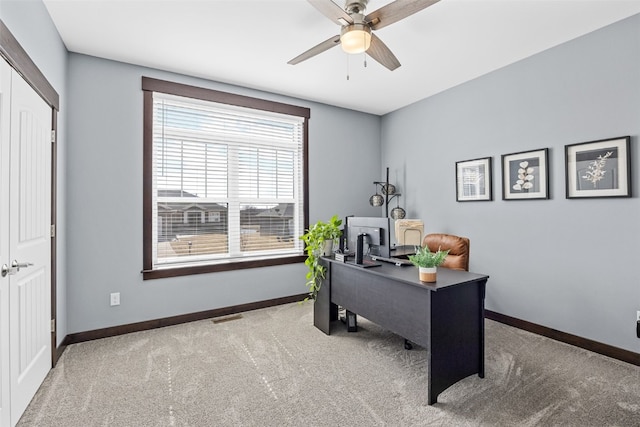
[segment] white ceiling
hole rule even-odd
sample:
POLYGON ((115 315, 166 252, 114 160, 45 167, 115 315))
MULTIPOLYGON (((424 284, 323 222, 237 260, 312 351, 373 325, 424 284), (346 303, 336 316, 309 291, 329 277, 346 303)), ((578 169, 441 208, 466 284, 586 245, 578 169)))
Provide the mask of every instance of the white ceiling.
MULTIPOLYGON (((43 0, 63 40, 69 51, 166 70, 380 115, 387 113, 544 50, 640 12, 640 0, 445 0, 376 32, 403 65, 392 72, 369 58, 364 68, 364 55, 348 55, 336 47, 297 65, 288 65, 287 61, 339 32, 340 28, 303 0, 43 0)), ((367 14, 386 4, 390 0, 370 0, 367 14)))

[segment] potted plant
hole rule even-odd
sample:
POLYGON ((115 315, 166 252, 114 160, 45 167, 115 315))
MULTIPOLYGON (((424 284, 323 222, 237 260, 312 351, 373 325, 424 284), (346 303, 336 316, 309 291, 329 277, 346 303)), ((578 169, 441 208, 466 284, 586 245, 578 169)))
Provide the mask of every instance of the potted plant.
POLYGON ((426 244, 424 247, 416 247, 416 253, 413 255, 409 255, 409 259, 413 264, 419 268, 419 277, 422 282, 436 282, 436 277, 437 267, 443 263, 449 252, 449 250, 443 251, 439 248, 437 252, 431 252, 426 244))
POLYGON ((327 222, 319 221, 309 228, 300 238, 305 244, 305 249, 307 256, 305 263, 309 270, 306 276, 307 282, 306 284, 309 289, 309 296, 304 300, 306 301, 310 299, 315 300, 319 289, 325 277, 326 267, 321 264, 320 259, 323 255, 329 256, 332 252, 333 244, 334 240, 339 238, 342 233, 339 227, 343 222, 335 215, 327 222))

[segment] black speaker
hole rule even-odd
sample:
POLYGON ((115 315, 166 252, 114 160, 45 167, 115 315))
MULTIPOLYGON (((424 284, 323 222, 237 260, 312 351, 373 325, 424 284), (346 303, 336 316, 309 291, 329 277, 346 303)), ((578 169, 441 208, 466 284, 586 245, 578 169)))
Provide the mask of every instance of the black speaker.
POLYGON ((363 264, 363 258, 364 242, 365 234, 359 234, 357 237, 356 249, 355 254, 355 263, 360 265, 363 264))
POLYGON ((346 313, 347 332, 357 332, 357 315, 354 313, 347 310, 346 313))

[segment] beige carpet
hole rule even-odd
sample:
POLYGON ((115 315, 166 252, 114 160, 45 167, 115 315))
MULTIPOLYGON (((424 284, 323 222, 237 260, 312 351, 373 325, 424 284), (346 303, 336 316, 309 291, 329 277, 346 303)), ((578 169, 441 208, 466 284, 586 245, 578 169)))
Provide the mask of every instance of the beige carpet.
POLYGON ((491 321, 486 320, 486 378, 468 377, 443 392, 434 406, 427 406, 425 350, 418 347, 411 351, 404 350, 402 339, 361 318, 359 333, 347 333, 343 324, 329 337, 312 326, 312 304, 289 304, 250 312, 216 323, 208 320, 99 340, 69 346, 33 400, 18 425, 23 426, 413 426, 640 426, 640 368, 491 321))

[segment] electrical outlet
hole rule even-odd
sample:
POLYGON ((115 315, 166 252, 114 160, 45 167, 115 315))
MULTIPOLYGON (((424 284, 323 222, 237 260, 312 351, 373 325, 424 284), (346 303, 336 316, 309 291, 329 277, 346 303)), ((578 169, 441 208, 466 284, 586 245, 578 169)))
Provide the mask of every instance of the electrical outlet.
POLYGON ((118 292, 114 293, 111 293, 110 296, 110 304, 111 306, 115 306, 120 305, 120 293, 118 292))

